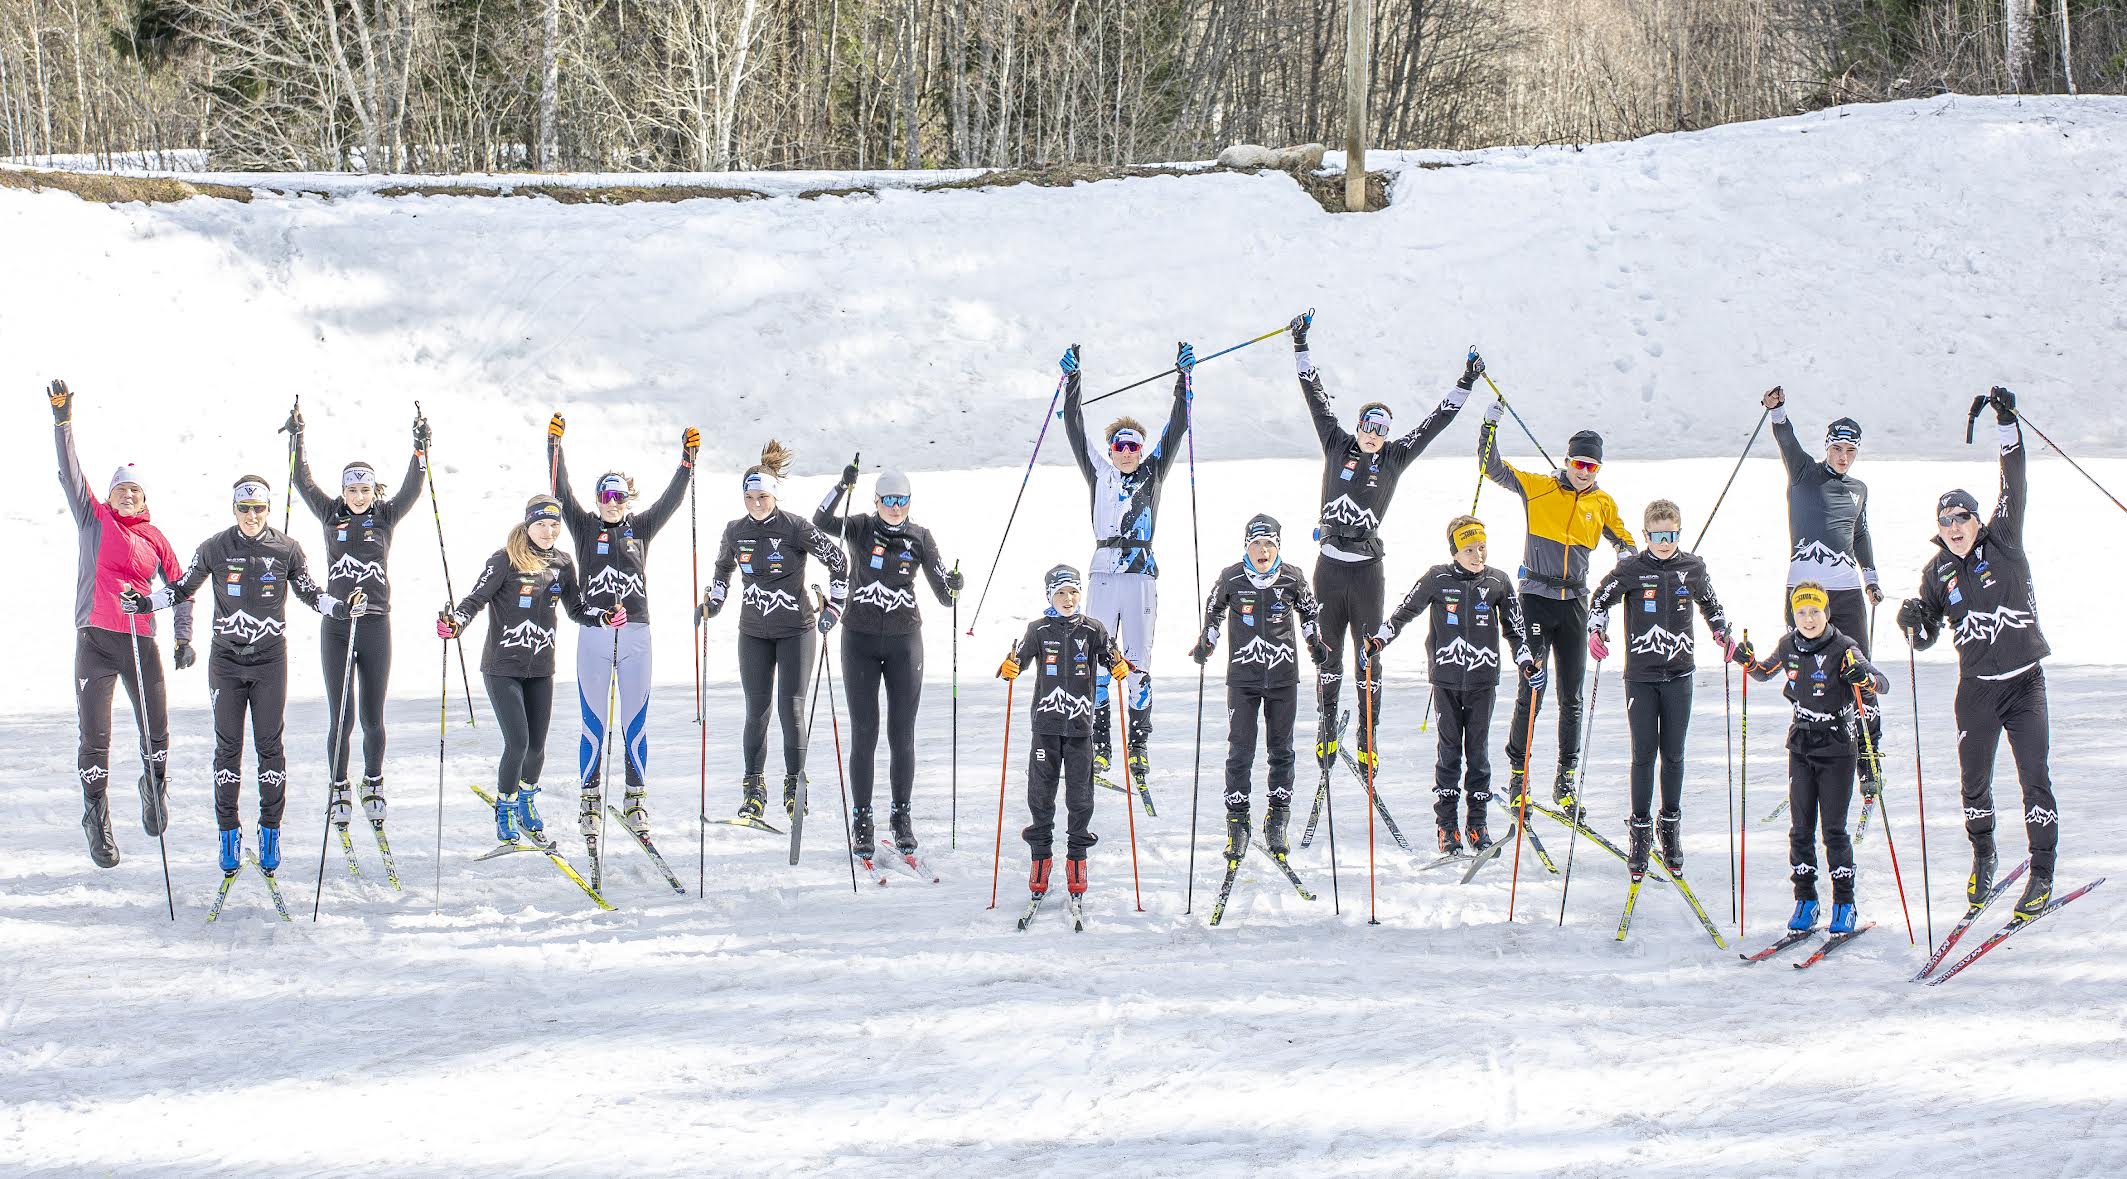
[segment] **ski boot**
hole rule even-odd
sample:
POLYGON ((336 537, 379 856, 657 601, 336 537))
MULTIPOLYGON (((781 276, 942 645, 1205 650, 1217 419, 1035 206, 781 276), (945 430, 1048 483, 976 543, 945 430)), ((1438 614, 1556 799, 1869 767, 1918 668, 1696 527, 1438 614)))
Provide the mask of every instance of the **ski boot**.
POLYGON ((1492 846, 1493 842, 1489 836, 1485 821, 1481 818, 1472 817, 1466 825, 1464 836, 1468 849, 1472 853, 1482 852, 1492 846))
POLYGON ((1510 782, 1505 801, 1508 807, 1518 812, 1525 799, 1524 797, 1526 790, 1525 774, 1521 768, 1515 768, 1510 773, 1510 782))
POLYGON ((1464 852, 1463 839, 1451 822, 1439 824, 1437 828, 1437 851, 1444 856, 1459 856, 1464 852))
POLYGON ((1087 860, 1081 855, 1068 858, 1066 862, 1067 876, 1067 890, 1074 897, 1082 896, 1087 890, 1087 860))
POLYGON ((99 868, 113 868, 119 863, 120 855, 112 828, 107 794, 85 795, 82 824, 92 862, 99 868))
POLYGON ((1835 935, 1852 933, 1856 930, 1858 922, 1857 906, 1852 902, 1835 902, 1828 932, 1835 935))
POLYGON ((1795 910, 1786 928, 1795 931, 1807 931, 1815 926, 1819 909, 1819 902, 1813 898, 1798 899, 1795 910))
POLYGON ((646 839, 650 836, 650 823, 646 805, 646 790, 641 784, 625 787, 623 802, 622 815, 629 829, 646 839))
POLYGON ((1370 781, 1376 780, 1380 773, 1380 759, 1377 751, 1365 748, 1362 742, 1362 746, 1354 751, 1354 760, 1359 768, 1362 777, 1370 781))
POLYGON ((602 811, 602 796, 599 786, 595 784, 587 784, 579 793, 579 832, 585 841, 587 852, 593 859, 597 859, 597 843, 600 832, 602 811))
POLYGON ((1967 885, 1967 898, 1968 906, 1975 908, 1983 904, 1987 896, 1993 889, 1997 866, 1997 857, 1992 833, 1973 836, 1973 866, 1967 885))
POLYGON ((905 856, 914 854, 918 848, 918 842, 913 832, 912 817, 909 803, 895 802, 890 809, 889 824, 895 851, 905 856))
POLYGON ((387 803, 382 791, 383 781, 381 777, 364 777, 360 794, 360 802, 366 817, 373 827, 381 829, 387 817, 387 803))
POLYGON ((1111 763, 1110 754, 1106 750, 1095 751, 1092 762, 1092 774, 1097 783, 1113 783, 1110 777, 1111 763))
POLYGON ((1335 733, 1327 719, 1328 713, 1324 713, 1325 718, 1318 730, 1318 738, 1314 748, 1319 768, 1326 772, 1336 764, 1339 748, 1339 744, 1335 733))
POLYGON ((1133 746, 1127 759, 1127 769, 1134 788, 1141 791, 1147 788, 1149 780, 1149 758, 1141 747, 1133 746))
POLYGON ((1290 849, 1288 831, 1290 804, 1270 803, 1266 809, 1263 835, 1266 850, 1275 857, 1288 856, 1290 849))
POLYGON ((1629 821, 1627 867, 1632 877, 1637 880, 1646 873, 1654 839, 1653 820, 1643 816, 1633 816, 1629 821))
MULTIPOLYGON (((799 781, 799 775, 794 773, 786 773, 783 789, 783 805, 786 815, 796 818, 799 781)), ((809 817, 809 796, 804 813, 809 817)))
POLYGON ((2053 886, 2053 875, 2050 869, 2043 870, 2033 867, 2029 873, 2024 891, 2014 910, 2015 920, 2022 921, 2029 920, 2039 915, 2046 907, 2050 900, 2053 886))
POLYGON ((141 803, 141 813, 143 829, 150 836, 161 836, 168 827, 168 809, 166 791, 166 782, 159 772, 152 778, 144 773, 137 781, 141 803))
POLYGON ((870 861, 875 855, 875 836, 874 813, 870 807, 855 807, 852 811, 851 832, 854 854, 865 861, 870 861))
POLYGON ((519 789, 514 795, 513 809, 516 822, 522 831, 536 842, 543 843, 544 822, 536 810, 535 798, 540 789, 536 784, 520 783, 519 789))
POLYGON ((1866 755, 1857 760, 1858 781, 1863 799, 1870 800, 1879 797, 1882 787, 1880 767, 1872 762, 1866 755))
POLYGON ((494 807, 497 841, 504 844, 517 842, 520 837, 515 818, 515 802, 513 793, 498 794, 494 807))
POLYGON ((219 866, 225 874, 233 874, 241 868, 242 858, 241 829, 236 829, 219 831, 219 866))
POLYGON ((258 864, 263 873, 270 876, 276 872, 281 863, 280 840, 280 830, 276 827, 267 827, 262 825, 258 832, 258 864))
POLYGON ((1562 764, 1558 769, 1554 784, 1554 802, 1561 812, 1577 822, 1584 820, 1585 811, 1576 798, 1577 766, 1562 764))
POLYGON ((328 808, 330 823, 344 831, 348 826, 352 817, 353 805, 351 784, 344 780, 329 783, 329 795, 328 808))
POLYGON ((760 820, 764 814, 766 794, 764 777, 757 775, 746 775, 742 782, 742 802, 736 816, 741 819, 760 820))
POLYGON ((1247 811, 1229 811, 1226 816, 1226 833, 1225 858, 1229 864, 1237 862, 1244 856, 1250 837, 1250 821, 1247 811))
POLYGON ((1680 812, 1664 811, 1657 814, 1656 829, 1662 862, 1666 871, 1673 876, 1681 875, 1680 812))
POLYGON ((1031 895, 1043 897, 1048 889, 1052 863, 1052 858, 1048 856, 1039 856, 1031 859, 1028 885, 1031 895))

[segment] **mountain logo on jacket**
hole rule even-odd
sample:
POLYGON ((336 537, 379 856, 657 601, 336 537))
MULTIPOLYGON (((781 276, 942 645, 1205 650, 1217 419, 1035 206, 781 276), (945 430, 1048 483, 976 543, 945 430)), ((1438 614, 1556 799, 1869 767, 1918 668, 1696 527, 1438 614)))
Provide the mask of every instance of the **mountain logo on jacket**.
POLYGON ((214 628, 216 634, 233 639, 242 644, 255 643, 265 638, 281 635, 285 628, 284 620, 269 618, 259 618, 239 608, 215 619, 214 628))
POLYGON ((1061 687, 1056 687, 1036 705, 1036 714, 1053 714, 1068 720, 1075 720, 1090 717, 1093 703, 1086 697, 1069 693, 1061 687))
POLYGON ((875 581, 863 584, 851 596, 852 604, 868 605, 889 613, 900 610, 914 610, 918 603, 915 595, 911 590, 894 587, 875 581))
POLYGON ((585 588, 586 595, 610 595, 616 602, 630 597, 642 595, 645 591, 645 583, 641 576, 623 571, 614 566, 606 566, 590 579, 585 588))
POLYGON ((1373 511, 1360 506, 1347 495, 1341 495, 1323 506, 1321 520, 1326 523, 1375 528, 1379 523, 1379 516, 1373 511))
POLYGON ((1447 644, 1435 650, 1434 655, 1436 662, 1442 666, 1474 669, 1497 667, 1499 662, 1498 652, 1473 645, 1458 637, 1447 644))
POLYGON ((1233 652, 1232 662, 1237 665, 1261 665, 1267 670, 1295 662, 1295 652, 1290 646, 1274 643, 1259 635, 1233 652))
POLYGON ((553 646, 554 631, 540 626, 532 619, 525 619, 505 629, 498 642, 499 647, 522 649, 534 655, 540 654, 553 646))
POLYGON ((1990 644, 2004 631, 2027 629, 2035 622, 2032 614, 2004 605, 1992 611, 1968 613, 1958 624, 1955 634, 1955 643, 1960 646, 1976 643, 1990 644))
POLYGON ((1691 655, 1694 650, 1694 637, 1689 631, 1681 633, 1671 632, 1658 626, 1649 628, 1632 639, 1628 649, 1633 653, 1667 659, 1680 655, 1691 655))
POLYGON ((379 585, 388 584, 384 566, 381 562, 361 560, 350 554, 344 554, 335 560, 328 572, 328 581, 350 580, 358 585, 364 582, 373 582, 379 585))
POLYGON ((764 616, 780 612, 800 613, 799 600, 787 591, 779 590, 763 590, 752 584, 746 584, 743 590, 743 604, 764 616))
POLYGON ((1850 553, 1833 550, 1820 541, 1813 540, 1806 542, 1796 542, 1791 555, 1791 562, 1838 567, 1853 567, 1857 564, 1850 553))

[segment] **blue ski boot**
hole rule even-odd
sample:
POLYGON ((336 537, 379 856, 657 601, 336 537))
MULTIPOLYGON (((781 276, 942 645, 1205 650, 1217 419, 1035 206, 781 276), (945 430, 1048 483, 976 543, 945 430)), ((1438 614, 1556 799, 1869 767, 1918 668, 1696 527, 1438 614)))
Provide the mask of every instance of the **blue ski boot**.
POLYGON ((1831 934, 1849 934, 1854 932, 1857 927, 1857 907, 1853 902, 1834 903, 1829 930, 1831 934))
POLYGON ((264 874, 271 875, 276 872, 281 862, 279 828, 261 826, 258 833, 259 839, 258 859, 260 868, 264 874))
POLYGON ((224 874, 232 874, 238 871, 242 861, 241 829, 219 831, 219 865, 224 874))
POLYGON ((516 799, 514 793, 503 793, 498 795, 494 808, 497 841, 504 844, 517 842, 520 836, 515 819, 516 799))
POLYGON ((539 791, 538 785, 521 783, 514 797, 514 815, 517 826, 536 842, 543 842, 544 822, 535 809, 534 798, 539 791))
POLYGON ((1814 899, 1798 900, 1793 916, 1788 923, 1788 929, 1795 931, 1807 931, 1815 926, 1819 909, 1819 902, 1814 899))

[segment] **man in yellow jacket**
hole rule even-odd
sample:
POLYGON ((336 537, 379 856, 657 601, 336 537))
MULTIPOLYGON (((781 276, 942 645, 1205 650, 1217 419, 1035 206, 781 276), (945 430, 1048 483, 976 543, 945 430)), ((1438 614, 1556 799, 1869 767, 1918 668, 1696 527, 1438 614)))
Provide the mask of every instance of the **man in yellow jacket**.
MULTIPOLYGON (((1504 403, 1496 401, 1486 408, 1477 449, 1487 477, 1519 496, 1525 508, 1527 537, 1518 581, 1529 649, 1540 668, 1550 657, 1560 706, 1558 730, 1559 750, 1554 799, 1567 813, 1575 813, 1583 677, 1586 663, 1585 631, 1588 615, 1589 555, 1599 540, 1608 538, 1621 556, 1636 550, 1636 541, 1623 522, 1614 499, 1595 485, 1603 454, 1602 436, 1591 430, 1578 431, 1569 441, 1564 470, 1543 474, 1520 472, 1499 456, 1496 437, 1504 403)), ((1512 773, 1509 800, 1517 799, 1522 791, 1532 708, 1541 707, 1527 679, 1518 686, 1515 712, 1508 730, 1505 752, 1512 773)))

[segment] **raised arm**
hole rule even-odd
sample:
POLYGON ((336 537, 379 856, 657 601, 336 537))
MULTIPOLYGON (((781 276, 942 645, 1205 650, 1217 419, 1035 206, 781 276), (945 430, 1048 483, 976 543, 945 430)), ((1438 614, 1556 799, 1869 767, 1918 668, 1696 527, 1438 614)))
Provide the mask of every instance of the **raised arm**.
POLYGON ((1775 437, 1785 466, 1791 480, 1805 474, 1816 460, 1799 443, 1787 414, 1784 390, 1777 386, 1765 395, 1761 402, 1769 411, 1775 437))
POLYGON ((398 489, 383 507, 383 515, 387 523, 395 525, 411 512, 423 495, 427 471, 426 458, 428 435, 425 419, 418 419, 415 425, 415 444, 406 473, 398 489))
POLYGON ((1497 441, 1500 417, 1505 407, 1496 401, 1486 407, 1483 424, 1480 428, 1477 443, 1477 453, 1483 466, 1484 475, 1496 484, 1513 492, 1526 502, 1530 495, 1523 474, 1501 457, 1497 441))
POLYGON ((328 494, 316 484, 309 466, 303 420, 298 409, 292 409, 285 425, 292 435, 293 463, 293 486, 306 505, 321 522, 329 520, 332 515, 336 496, 328 494))
POLYGON ((1989 402, 1996 407, 2000 458, 2000 492, 1989 527, 1994 534, 2011 544, 2020 544, 2028 497, 2027 464, 2019 420, 2016 414, 2014 393, 1996 385, 1989 395, 1989 402))
POLYGON ((595 529, 597 522, 595 512, 585 509, 574 496, 562 444, 565 422, 562 414, 556 412, 550 419, 547 445, 551 478, 549 493, 559 501, 565 522, 572 536, 581 535, 586 529, 595 529))
POLYGON ((55 444, 58 461, 58 477, 65 490, 70 508, 77 526, 85 526, 94 519, 97 502, 81 467, 73 433, 71 407, 73 396, 64 381, 54 380, 48 387, 47 393, 55 421, 55 444))
POLYGON ((1310 312, 1292 318, 1288 326, 1294 349, 1294 359, 1299 385, 1319 439, 1326 454, 1338 454, 1351 443, 1351 437, 1336 420, 1320 372, 1312 363, 1307 336, 1312 316, 1310 312))
POLYGON ((853 463, 844 468, 841 479, 834 484, 813 513, 811 520, 816 527, 841 536, 846 541, 855 538, 861 525, 854 516, 845 517, 837 511, 845 495, 852 495, 859 473, 858 467, 853 463))
POLYGON ((1182 345, 1170 414, 1151 459, 1156 464, 1155 476, 1163 478, 1182 449, 1190 424, 1190 402, 1193 395, 1192 381, 1193 357, 1189 345, 1182 345))
POLYGON ((1096 450, 1091 443, 1083 419, 1081 376, 1079 368, 1079 346, 1073 343, 1066 351, 1059 363, 1064 375, 1065 390, 1062 414, 1071 449, 1083 476, 1091 484, 1097 479, 1098 464, 1108 462, 1104 450, 1096 450))

